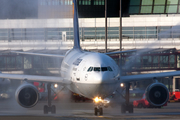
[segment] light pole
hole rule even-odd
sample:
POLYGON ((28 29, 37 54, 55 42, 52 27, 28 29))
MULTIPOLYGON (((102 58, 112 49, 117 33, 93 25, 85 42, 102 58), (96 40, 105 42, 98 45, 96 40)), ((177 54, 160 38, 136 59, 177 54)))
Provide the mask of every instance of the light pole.
MULTIPOLYGON (((121 0, 120 1, 120 7, 119 12, 120 20, 119 33, 120 46, 119 50, 122 51, 122 21, 121 8, 122 4, 121 6, 121 0)), ((122 56, 123 55, 119 54, 119 64, 120 70, 120 74, 122 74, 122 56)))
POLYGON ((105 0, 105 53, 107 53, 107 0, 105 0))
POLYGON ((120 7, 119 11, 120 21, 119 34, 120 45, 120 49, 118 50, 122 51, 122 19, 121 15, 122 17, 121 12, 121 0, 120 1, 120 7))

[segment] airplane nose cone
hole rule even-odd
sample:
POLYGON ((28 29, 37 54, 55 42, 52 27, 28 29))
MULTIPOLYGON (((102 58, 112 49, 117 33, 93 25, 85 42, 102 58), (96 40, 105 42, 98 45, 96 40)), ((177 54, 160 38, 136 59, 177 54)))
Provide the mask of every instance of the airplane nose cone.
POLYGON ((113 80, 111 80, 111 75, 106 73, 99 73, 99 74, 95 76, 95 80, 96 78, 97 82, 102 83, 109 83, 113 80))
MULTIPOLYGON (((92 93, 88 92, 89 96, 91 96, 95 97, 99 96, 103 97, 111 95, 117 88, 119 86, 115 80, 113 80, 113 74, 106 72, 97 72, 93 74, 93 80, 92 84, 93 82, 92 86, 94 87, 91 88, 92 92, 90 92, 92 93)), ((86 87, 85 89, 87 89, 86 87)))

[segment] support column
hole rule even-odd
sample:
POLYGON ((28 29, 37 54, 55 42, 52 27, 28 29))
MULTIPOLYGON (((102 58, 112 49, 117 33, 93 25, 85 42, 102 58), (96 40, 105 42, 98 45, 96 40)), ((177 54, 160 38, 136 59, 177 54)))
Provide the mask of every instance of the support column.
POLYGON ((52 102, 51 95, 51 83, 48 83, 47 87, 48 91, 48 107, 51 107, 51 100, 52 102))
POLYGON ((130 83, 126 83, 126 105, 129 105, 129 93, 130 83))
POLYGON ((174 91, 171 92, 174 92, 176 88, 175 89, 176 85, 176 77, 173 77, 173 86, 172 90, 174 91))
MULTIPOLYGON (((122 51, 122 21, 121 8, 122 4, 121 6, 121 0, 120 1, 120 5, 119 14, 120 19, 119 23, 120 21, 119 32, 119 36, 120 46, 119 50, 122 51)), ((119 63, 120 71, 120 75, 122 75, 122 54, 119 54, 119 63)))
POLYGON ((107 0, 105 0, 105 53, 107 53, 107 0))
POLYGON ((168 88, 169 92, 171 92, 171 88, 170 85, 171 81, 170 83, 171 79, 172 78, 169 78, 168 83, 168 88))

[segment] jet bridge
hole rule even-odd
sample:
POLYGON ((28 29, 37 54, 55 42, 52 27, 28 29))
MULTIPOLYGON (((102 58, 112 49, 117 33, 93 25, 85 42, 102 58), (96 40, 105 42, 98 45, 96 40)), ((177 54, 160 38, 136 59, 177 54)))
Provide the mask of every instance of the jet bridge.
MULTIPOLYGON (((140 49, 135 52, 130 53, 126 53, 121 55, 122 59, 121 58, 122 65, 122 69, 123 71, 128 73, 137 72, 163 71, 176 70, 180 70, 180 51, 175 49, 176 48, 168 49, 158 48, 160 49, 156 49, 142 50, 140 49)), ((115 55, 117 56, 112 56, 117 63, 119 62, 119 55, 115 55)))

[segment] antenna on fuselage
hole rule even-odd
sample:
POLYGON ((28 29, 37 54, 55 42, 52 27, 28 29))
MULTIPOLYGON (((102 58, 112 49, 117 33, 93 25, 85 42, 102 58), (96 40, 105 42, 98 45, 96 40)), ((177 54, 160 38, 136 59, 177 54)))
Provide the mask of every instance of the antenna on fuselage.
POLYGON ((74 34, 74 47, 72 48, 77 49, 81 49, 80 45, 79 32, 79 28, 78 17, 77 4, 76 0, 73 0, 73 20, 74 34))

